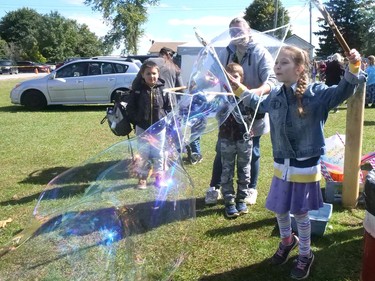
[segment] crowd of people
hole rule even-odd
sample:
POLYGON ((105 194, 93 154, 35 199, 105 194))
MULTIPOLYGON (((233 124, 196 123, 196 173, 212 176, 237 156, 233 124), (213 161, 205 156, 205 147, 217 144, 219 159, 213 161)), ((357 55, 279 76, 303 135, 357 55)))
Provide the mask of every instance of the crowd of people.
MULTIPOLYGON (((317 80, 328 85, 328 86, 337 85, 343 76, 345 69, 348 65, 348 60, 339 53, 335 53, 326 60, 318 60, 320 61, 313 60, 311 64, 311 77, 313 82, 317 81, 317 80)), ((366 86, 365 103, 365 108, 375 108, 375 55, 371 55, 364 59, 363 57, 361 66, 362 70, 366 72, 367 76, 366 86)), ((334 113, 338 112, 337 106, 333 111, 334 113)))
MULTIPOLYGON (((320 187, 321 174, 319 158, 325 153, 324 125, 329 113, 353 94, 357 85, 365 80, 364 70, 369 74, 366 101, 374 106, 375 78, 370 76, 375 74, 374 57, 370 55, 367 69, 361 69, 361 57, 355 49, 346 54, 347 66, 342 65, 343 59, 339 54, 335 55, 330 63, 310 62, 308 54, 302 49, 291 46, 282 46, 275 62, 265 47, 253 40, 249 24, 242 18, 235 18, 229 23, 230 33, 233 39, 219 58, 224 67, 245 122, 240 122, 234 117, 234 110, 218 129, 218 136, 215 148, 216 153, 212 169, 212 177, 205 198, 206 204, 217 204, 219 199, 223 198, 224 206, 224 215, 228 218, 233 218, 249 213, 248 205, 255 204, 257 199, 257 180, 259 175, 260 145, 260 136, 270 132, 272 146, 274 173, 266 201, 266 208, 275 213, 279 229, 280 242, 275 253, 270 259, 271 265, 280 266, 287 262, 293 249, 298 248, 298 256, 291 270, 291 277, 300 280, 308 277, 314 260, 314 255, 311 249, 311 227, 308 211, 317 210, 324 205, 320 187), (291 213, 295 218, 298 234, 292 233, 291 222, 291 213), (234 183, 234 170, 237 170, 237 183, 234 183), (242 34, 241 39, 235 39, 238 34, 242 34), (320 82, 314 82, 319 74, 320 82)), ((140 135, 154 123, 163 118, 170 110, 170 99, 161 93, 164 87, 171 88, 181 86, 182 82, 179 77, 180 70, 172 61, 173 51, 163 48, 160 53, 161 58, 149 60, 143 63, 138 78, 133 84, 128 106, 129 115, 136 127, 136 135, 140 135)), ((155 185, 159 188, 163 172, 163 153, 140 139, 140 152, 144 160, 139 167, 139 179, 138 188, 143 189, 147 188, 147 180, 150 170, 150 159, 155 173, 155 185)), ((200 148, 196 149, 197 143, 193 142, 189 147, 190 155, 200 156, 192 159, 193 165, 202 160, 200 148)), ((166 140, 160 139, 160 144, 166 140)))

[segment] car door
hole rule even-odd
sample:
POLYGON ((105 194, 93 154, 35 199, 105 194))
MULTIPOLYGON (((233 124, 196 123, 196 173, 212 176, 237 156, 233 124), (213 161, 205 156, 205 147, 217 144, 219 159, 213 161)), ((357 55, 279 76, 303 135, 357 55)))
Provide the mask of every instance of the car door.
POLYGON ((101 102, 105 103, 110 102, 110 96, 116 84, 116 77, 114 68, 113 63, 109 62, 94 61, 89 63, 88 70, 88 75, 85 80, 84 84, 85 96, 87 102, 92 102, 96 103, 101 102))
POLYGON ((51 102, 74 103, 83 103, 87 100, 85 98, 84 85, 84 81, 87 77, 87 72, 88 62, 77 62, 69 64, 60 67, 56 72, 54 78, 48 80, 48 91, 50 98, 51 102))

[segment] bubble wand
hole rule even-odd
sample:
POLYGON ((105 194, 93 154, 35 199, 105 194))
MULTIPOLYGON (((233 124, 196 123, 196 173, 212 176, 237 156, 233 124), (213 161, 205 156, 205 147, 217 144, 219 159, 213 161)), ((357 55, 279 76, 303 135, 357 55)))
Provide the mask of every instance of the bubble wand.
MULTIPOLYGON (((360 166, 362 140, 364 113, 363 109, 364 107, 365 83, 362 83, 358 88, 355 95, 348 100, 346 127, 346 135, 351 137, 347 137, 347 143, 345 147, 344 164, 344 175, 345 175, 343 183, 342 200, 343 206, 351 208, 356 206, 359 192, 359 170, 351 168, 360 166)), ((321 13, 333 32, 338 42, 346 54, 349 55, 350 49, 325 7, 319 0, 311 0, 321 13)), ((361 62, 359 60, 355 65, 356 67, 360 67, 361 62)))
POLYGON ((335 37, 345 53, 349 54, 350 50, 350 49, 347 43, 343 37, 341 33, 323 4, 322 4, 320 0, 311 0, 311 1, 317 8, 323 16, 325 20, 326 21, 333 32, 335 36, 335 37))

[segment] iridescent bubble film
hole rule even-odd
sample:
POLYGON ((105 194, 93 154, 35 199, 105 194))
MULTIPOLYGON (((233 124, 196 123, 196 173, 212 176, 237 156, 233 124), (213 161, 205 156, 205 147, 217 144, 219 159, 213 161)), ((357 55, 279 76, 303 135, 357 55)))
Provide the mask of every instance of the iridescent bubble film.
MULTIPOLYGON (((227 30, 201 49, 198 55, 185 90, 180 93, 172 89, 164 91, 172 101, 172 111, 163 119, 155 124, 142 134, 115 144, 78 166, 68 170, 55 178, 48 184, 38 200, 28 226, 0 250, 0 279, 11 280, 168 280, 190 253, 194 228, 195 214, 195 201, 194 184, 184 168, 181 159, 186 144, 210 131, 217 129, 225 120, 231 112, 235 112, 238 120, 244 120, 237 108, 239 101, 235 98, 222 65, 217 57, 232 40, 241 40, 244 35, 234 37, 235 30, 227 30), (147 189, 137 189, 139 176, 147 167, 147 189), (152 152, 158 154, 162 172, 154 170, 156 164, 144 156, 152 152)), ((283 41, 267 34, 252 31, 252 38, 265 44, 275 58, 283 41)))

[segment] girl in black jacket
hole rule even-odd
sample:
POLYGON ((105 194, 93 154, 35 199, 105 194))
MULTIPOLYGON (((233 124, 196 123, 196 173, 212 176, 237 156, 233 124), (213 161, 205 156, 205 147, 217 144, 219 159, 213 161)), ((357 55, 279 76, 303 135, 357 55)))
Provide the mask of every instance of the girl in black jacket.
POLYGON ((140 156, 138 168, 138 176, 139 180, 137 188, 142 189, 147 189, 147 179, 151 168, 150 164, 152 164, 155 175, 155 185, 160 186, 163 177, 164 165, 164 154, 165 130, 162 119, 166 116, 170 108, 170 102, 167 94, 163 95, 162 88, 165 82, 159 78, 159 68, 155 62, 151 61, 146 61, 141 67, 140 71, 142 78, 134 87, 130 93, 128 103, 126 108, 130 119, 135 126, 136 135, 138 136, 138 147, 140 156), (154 126, 152 131, 144 132, 157 122, 159 124, 154 126), (156 129, 158 126, 160 129, 156 129))

